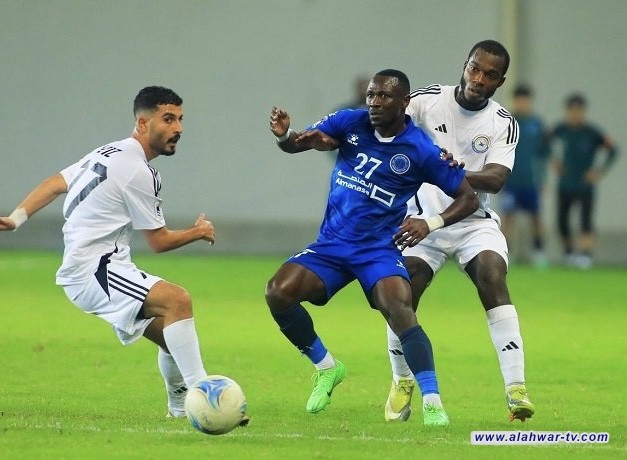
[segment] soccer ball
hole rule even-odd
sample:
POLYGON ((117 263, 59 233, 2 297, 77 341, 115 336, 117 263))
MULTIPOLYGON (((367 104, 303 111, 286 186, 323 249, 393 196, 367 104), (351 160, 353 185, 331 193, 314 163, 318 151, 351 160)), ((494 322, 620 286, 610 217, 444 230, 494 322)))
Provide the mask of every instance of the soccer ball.
POLYGON ((184 404, 186 416, 193 427, 205 434, 218 435, 227 433, 239 426, 245 426, 250 419, 246 414, 247 405, 245 396, 241 388, 234 380, 222 375, 210 375, 195 383, 188 391, 184 404))

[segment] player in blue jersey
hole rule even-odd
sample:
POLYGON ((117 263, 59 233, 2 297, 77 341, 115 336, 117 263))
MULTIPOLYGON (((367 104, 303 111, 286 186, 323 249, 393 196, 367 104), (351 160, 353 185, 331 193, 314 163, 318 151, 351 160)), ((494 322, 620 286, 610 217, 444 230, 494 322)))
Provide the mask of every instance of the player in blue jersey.
POLYGON ((533 110, 533 95, 531 87, 521 84, 514 89, 512 113, 519 125, 519 139, 516 147, 515 162, 513 167, 501 192, 501 205, 503 212, 502 227, 510 252, 516 236, 515 227, 516 215, 522 211, 529 215, 533 251, 531 255, 531 261, 537 267, 542 268, 547 266, 547 260, 544 251, 544 239, 541 212, 541 193, 547 168, 547 161, 549 153, 547 131, 542 120, 533 110))
MULTIPOLYGON (((404 113, 409 101, 409 79, 399 70, 388 69, 377 73, 369 83, 366 99, 368 110, 342 110, 325 117, 300 134, 291 130, 289 114, 280 108, 272 108, 269 126, 282 150, 291 153, 312 149, 325 151, 339 148, 337 161, 331 177, 327 209, 316 241, 286 261, 266 285, 266 301, 273 317, 288 340, 310 359, 316 368, 313 390, 306 406, 307 412, 318 413, 329 404, 332 391, 345 377, 345 366, 333 357, 314 330, 313 321, 301 301, 323 306, 338 291, 355 279, 359 281, 371 307, 378 309, 401 340, 403 352, 423 394, 439 399, 439 395, 430 341, 417 321, 411 302, 411 289, 401 250, 416 244, 432 230, 457 222, 477 210, 478 201, 461 168, 451 168, 439 149, 420 128, 415 127, 404 113), (434 184, 456 199, 442 213, 426 219, 405 218, 407 201, 424 181, 434 184)), ((425 425, 448 425, 448 418, 441 406, 425 410, 425 425)))

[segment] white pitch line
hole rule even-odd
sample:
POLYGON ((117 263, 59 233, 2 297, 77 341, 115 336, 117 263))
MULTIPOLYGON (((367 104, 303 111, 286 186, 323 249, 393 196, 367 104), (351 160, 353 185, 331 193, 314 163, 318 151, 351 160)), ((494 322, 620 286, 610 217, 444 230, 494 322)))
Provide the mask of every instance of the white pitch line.
MULTIPOLYGON (((325 435, 308 436, 301 433, 256 433, 247 431, 247 428, 242 428, 222 436, 266 439, 270 438, 283 439, 305 439, 336 442, 355 441, 398 444, 410 444, 414 443, 424 445, 456 445, 461 446, 466 445, 471 446, 470 441, 452 441, 442 438, 391 438, 387 437, 383 438, 362 434, 344 437, 325 435)), ((58 424, 34 425, 22 426, 12 425, 13 428, 47 429, 69 431, 79 431, 106 433, 136 433, 159 434, 182 434, 186 435, 203 436, 193 429, 169 429, 165 428, 149 429, 142 429, 131 427, 123 427, 118 430, 112 429, 102 429, 96 426, 89 426, 71 427, 58 424)), ((627 447, 612 446, 611 442, 607 444, 574 444, 560 443, 556 445, 535 444, 524 447, 550 448, 554 447, 565 448, 578 446, 587 449, 603 449, 619 451, 627 451, 627 447)))

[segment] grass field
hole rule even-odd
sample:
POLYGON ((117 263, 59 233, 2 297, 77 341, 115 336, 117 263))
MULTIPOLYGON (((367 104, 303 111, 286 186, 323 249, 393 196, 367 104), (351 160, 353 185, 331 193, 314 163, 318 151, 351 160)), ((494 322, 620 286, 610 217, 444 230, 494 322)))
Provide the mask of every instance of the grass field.
POLYGON ((497 359, 487 332, 484 315, 471 284, 451 265, 438 276, 422 301, 420 317, 433 342, 442 395, 452 423, 445 429, 424 429, 419 412, 404 424, 385 423, 382 412, 390 381, 383 319, 368 307, 358 286, 350 285, 323 308, 311 308, 316 327, 329 349, 348 366, 347 380, 335 391, 332 404, 325 412, 310 416, 303 409, 310 390, 312 367, 282 336, 265 308, 263 286, 282 261, 278 258, 154 255, 136 256, 136 262, 144 269, 186 287, 192 295, 206 370, 234 377, 246 391, 252 423, 225 436, 211 437, 195 432, 185 420, 165 420, 165 394, 156 363, 156 347, 144 340, 124 349, 106 323, 77 310, 53 282, 60 254, 31 252, 0 252, 0 459, 348 459, 445 458, 627 458, 625 427, 625 343, 627 270, 596 268, 588 272, 554 269, 539 272, 527 267, 513 267, 510 276, 510 291, 519 311, 525 344, 528 388, 537 408, 537 416, 524 424, 508 422, 497 359), (609 444, 561 444, 554 446, 471 446, 470 431, 519 429, 539 431, 609 432, 609 444))

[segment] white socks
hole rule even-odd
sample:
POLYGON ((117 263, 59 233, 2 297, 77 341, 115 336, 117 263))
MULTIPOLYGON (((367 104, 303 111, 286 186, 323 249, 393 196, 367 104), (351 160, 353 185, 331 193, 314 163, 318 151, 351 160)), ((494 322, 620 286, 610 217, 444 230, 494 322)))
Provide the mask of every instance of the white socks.
POLYGON ((330 369, 336 366, 336 364, 335 360, 328 350, 327 352, 323 359, 319 362, 314 365, 317 371, 318 370, 323 370, 330 369))
POLYGON ((402 346, 400 340, 392 330, 388 324, 387 327, 388 352, 393 374, 393 379, 396 384, 400 378, 415 378, 406 362, 404 355, 402 351, 402 346))
POLYGON ((438 408, 443 408, 443 407, 440 396, 438 393, 432 393, 424 395, 423 396, 423 408, 427 406, 432 406, 438 408))
POLYGON ((172 356, 164 351, 161 347, 158 347, 158 366, 165 382, 167 396, 168 398, 168 411, 171 416, 177 417, 181 417, 185 415, 184 408, 184 398, 187 392, 187 388, 180 372, 172 356))
MULTIPOLYGON (((524 384, 525 380, 524 373, 524 356, 523 345, 517 313, 514 305, 503 305, 486 311, 489 332, 497 354, 504 383, 506 387, 515 384, 524 384)), ((394 382, 398 384, 399 378, 414 378, 404 358, 400 341, 388 325, 387 327, 388 351, 394 382)))
POLYGON ((520 331, 518 316, 514 305, 503 305, 486 311, 489 332, 497 354, 504 382, 506 387, 513 384, 524 384, 525 380, 524 375, 524 360, 523 343, 520 331))
POLYGON ((164 379, 167 388, 170 393, 181 387, 185 386, 184 380, 172 356, 166 352, 160 347, 158 347, 158 367, 164 379))
MULTIPOLYGON (((503 379, 506 387, 515 384, 524 384, 525 380, 524 373, 524 356, 523 345, 517 313, 514 305, 503 305, 486 311, 489 332, 497 354, 503 379)), ((388 351, 394 382, 398 384, 399 378, 414 378, 408 366, 402 353, 402 347, 400 341, 388 325, 387 327, 388 351)))
POLYGON ((181 320, 164 327, 163 332, 164 340, 175 363, 178 368, 186 386, 189 388, 196 382, 207 375, 202 362, 200 351, 198 338, 195 327, 195 322, 193 318, 181 320))

